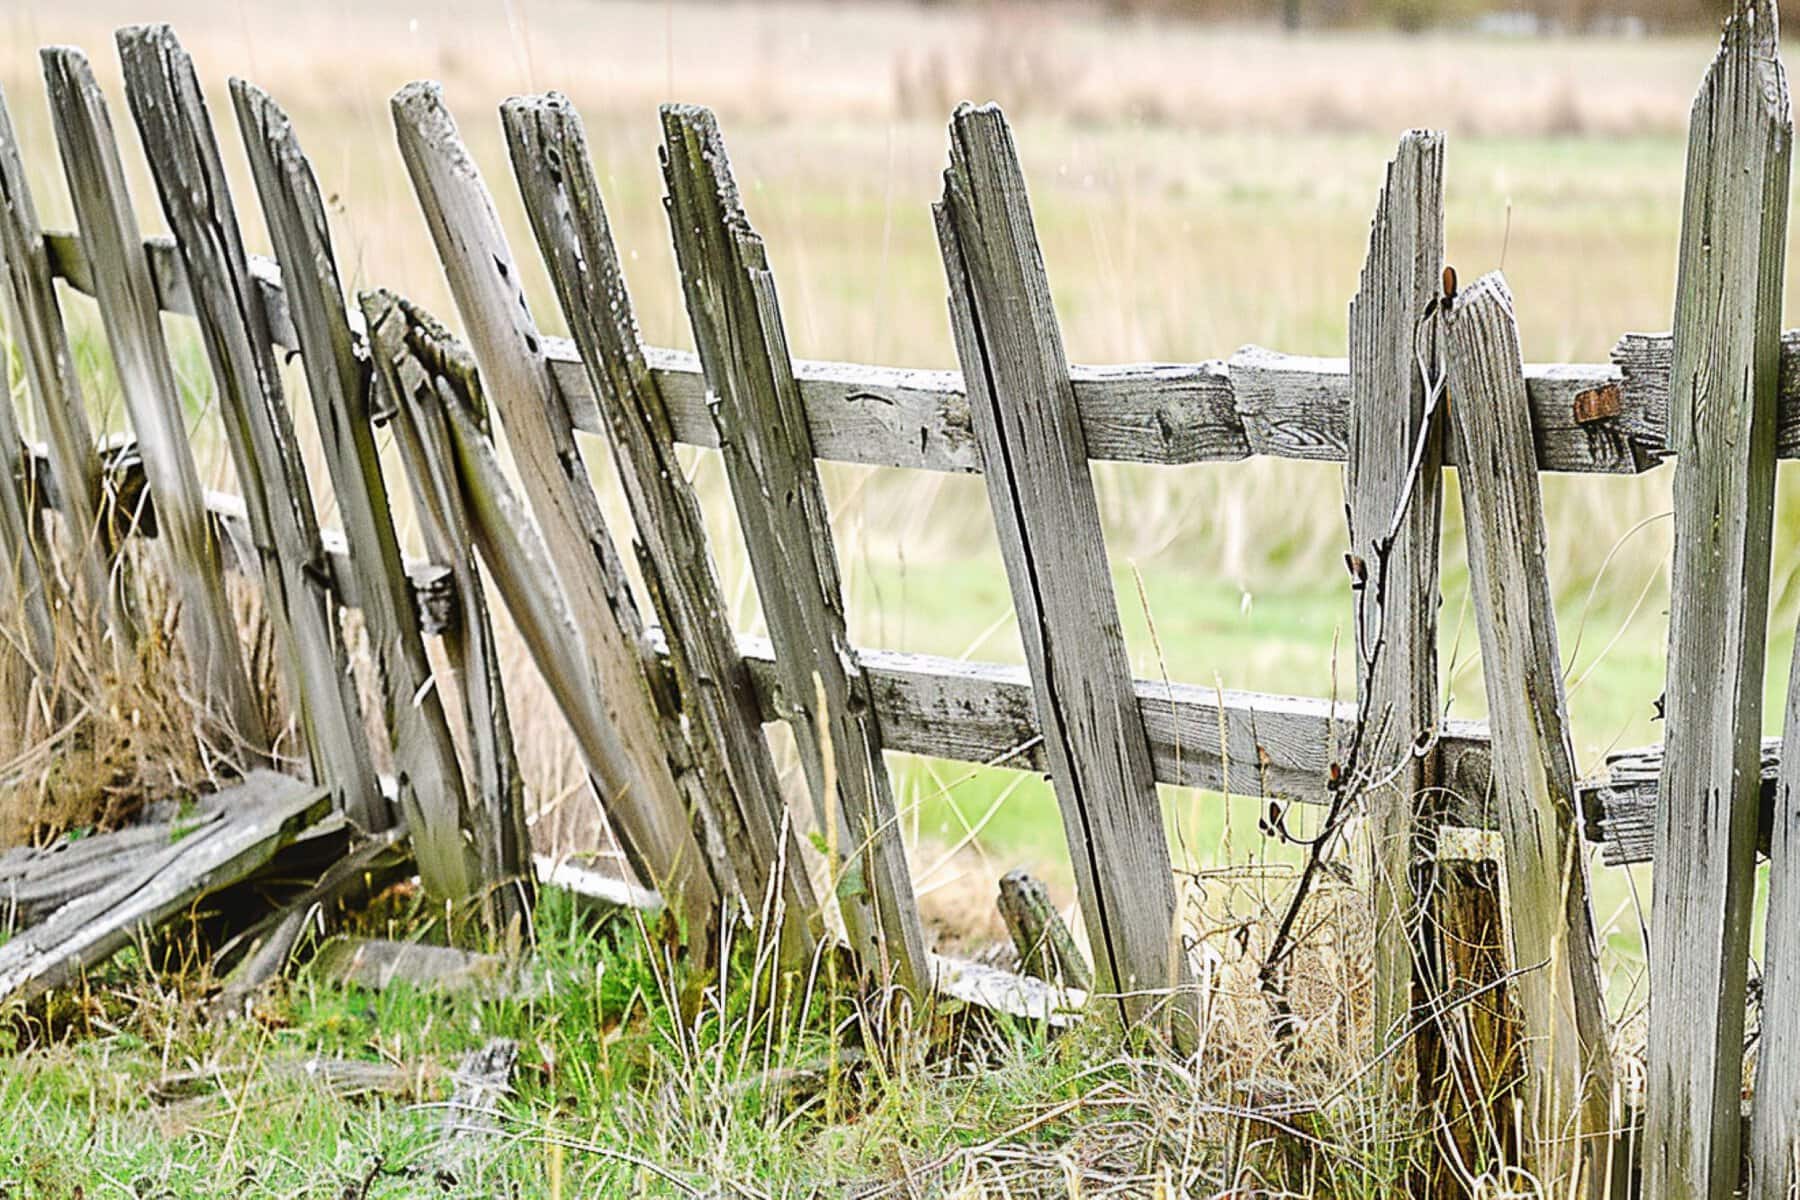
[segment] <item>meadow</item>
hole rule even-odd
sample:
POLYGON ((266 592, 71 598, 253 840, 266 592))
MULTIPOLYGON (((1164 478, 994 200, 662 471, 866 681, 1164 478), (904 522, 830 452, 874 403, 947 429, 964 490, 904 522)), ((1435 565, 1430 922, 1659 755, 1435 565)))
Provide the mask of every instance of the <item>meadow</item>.
MULTIPOLYGON (((112 29, 151 16, 176 24, 207 85, 251 247, 267 250, 223 90, 231 73, 258 81, 290 110, 330 199, 339 256, 351 286, 392 286, 448 317, 453 310, 391 136, 386 96, 411 77, 441 79, 524 265, 537 321, 563 331, 512 182, 494 108, 508 94, 557 88, 581 108, 647 341, 690 347, 662 209, 655 104, 669 98, 717 109, 750 218, 768 241, 794 353, 803 357, 953 368, 942 271, 929 213, 945 157, 944 122, 957 99, 998 99, 1015 127, 1069 355, 1080 363, 1221 358, 1248 342, 1303 354, 1340 355, 1374 197, 1398 132, 1416 124, 1448 130, 1447 254, 1465 278, 1503 267, 1515 295, 1528 360, 1602 361, 1621 332, 1669 327, 1688 101, 1713 49, 1707 35, 1617 41, 1208 28, 1039 6, 689 5, 569 0, 457 0, 383 7, 171 0, 150 13, 128 0, 14 0, 0 16, 0 76, 48 226, 71 226, 34 50, 53 41, 84 45, 111 94, 145 229, 162 228, 118 87, 112 29)), ((1307 695, 1352 694, 1340 468, 1258 460, 1177 468, 1096 466, 1122 619, 1137 675, 1307 695)), ((1610 750, 1656 741, 1666 635, 1669 469, 1637 478, 1545 477, 1551 560, 1579 767, 1593 773, 1610 750)), ((834 466, 827 475, 855 638, 862 645, 1015 662, 1022 656, 980 479, 834 466)), ((998 874, 1025 865, 1072 901, 1060 824, 1047 782, 1032 775, 896 756, 898 790, 915 841, 923 904, 946 943, 980 948, 999 932, 990 901, 998 874)), ((580 850, 600 836, 570 784, 580 776, 551 705, 526 686, 517 699, 545 846, 580 850)), ((1166 790, 1179 865, 1198 872, 1292 860, 1256 832, 1256 803, 1166 790)), ((1452 715, 1479 716, 1485 707, 1453 487, 1444 522, 1443 697, 1452 715)), ((1782 467, 1765 731, 1778 732, 1800 587, 1800 492, 1782 467)), ((1636 1007, 1648 872, 1596 871, 1595 894, 1621 1012, 1636 1007)), ((758 630, 756 601, 716 455, 691 452, 740 630, 758 630)), ((64 293, 98 424, 121 429, 118 396, 91 305, 64 293)), ((169 321, 197 427, 204 429, 212 386, 191 328, 169 321)), ((589 462, 622 543, 630 530, 605 453, 590 444, 589 462)), ((222 447, 203 464, 214 487, 232 486, 222 447)))

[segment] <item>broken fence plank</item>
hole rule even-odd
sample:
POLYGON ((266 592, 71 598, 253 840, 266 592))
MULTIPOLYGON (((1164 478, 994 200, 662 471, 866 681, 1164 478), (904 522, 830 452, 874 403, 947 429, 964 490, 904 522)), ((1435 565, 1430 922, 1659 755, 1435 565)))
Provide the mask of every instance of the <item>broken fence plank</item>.
MULTIPOLYGON (((1374 893, 1374 1031, 1378 1052, 1411 1027, 1414 993, 1418 909, 1412 886, 1412 863, 1429 858, 1434 835, 1427 791, 1435 785, 1434 764, 1417 752, 1431 741, 1438 721, 1437 668, 1438 553, 1442 503, 1441 441, 1418 362, 1421 317, 1438 288, 1443 252, 1443 135, 1414 130, 1403 137, 1388 170, 1371 226, 1368 253, 1349 312, 1351 406, 1345 486, 1356 613, 1353 664, 1363 725, 1357 770, 1378 783, 1367 793, 1374 893)), ((1428 364, 1437 362, 1429 340, 1422 351, 1428 364)), ((1427 979, 1423 1003, 1434 1004, 1427 979)))
POLYGON ((524 866, 530 842, 525 813, 524 782, 516 750, 497 643, 462 496, 453 443, 436 397, 436 376, 424 369, 406 335, 411 326, 391 293, 363 293, 358 300, 369 335, 368 351, 373 377, 413 494, 415 515, 431 559, 450 576, 450 612, 443 630, 444 648, 455 678, 469 763, 474 827, 480 831, 476 849, 484 876, 508 880, 520 913, 529 913, 530 878, 524 866))
POLYGON ((513 987, 512 962, 507 956, 415 942, 370 938, 351 938, 329 941, 315 958, 313 972, 334 983, 381 991, 399 983, 427 993, 446 992, 486 991, 498 994, 513 987))
POLYGON ((1087 990, 1092 987, 1092 975, 1068 927, 1052 902, 1044 884, 1021 869, 1014 869, 999 880, 998 908, 1019 956, 1021 973, 1056 985, 1087 990))
POLYGON ((805 968, 814 952, 818 911, 762 724, 754 683, 739 654, 726 599, 713 566, 700 506, 677 455, 668 413, 639 343, 635 316, 590 161, 580 120, 565 98, 555 96, 511 99, 502 109, 514 166, 540 248, 584 360, 633 518, 640 566, 665 636, 681 710, 689 724, 696 762, 697 802, 708 806, 721 843, 712 853, 729 861, 732 876, 754 914, 774 904, 785 966, 805 968))
POLYGON ((224 814, 153 853, 140 854, 127 874, 62 906, 41 923, 23 930, 0 947, 0 1002, 27 1002, 65 983, 210 894, 251 874, 329 808, 329 791, 269 772, 259 772, 214 799, 224 814))
MULTIPOLYGON (((1728 1199, 1739 1182, 1744 1002, 1750 938, 1759 751, 1771 552, 1782 285, 1792 130, 1787 84, 1780 63, 1773 2, 1746 0, 1726 23, 1720 49, 1695 100, 1690 128, 1675 306, 1670 428, 1676 452, 1666 725, 1650 947, 1646 1104, 1647 1194, 1661 1200, 1728 1199)), ((1756 1157, 1761 1176, 1791 1171, 1790 1147, 1776 1163, 1756 1157)))
POLYGON ((270 747, 259 704, 251 688, 231 608, 222 586, 220 550, 209 523, 177 385, 163 337, 154 280, 127 186, 105 101, 83 52, 72 47, 50 47, 41 54, 59 148, 81 235, 81 247, 150 490, 157 503, 159 538, 180 604, 179 632, 194 679, 196 697, 237 752, 261 755, 270 747))
MULTIPOLYGON (((411 837, 422 883, 434 895, 480 914, 489 936, 524 936, 529 926, 528 885, 522 891, 523 861, 501 862, 495 848, 512 843, 470 811, 465 779, 415 617, 370 418, 370 376, 355 347, 318 185, 285 113, 262 91, 238 79, 231 89, 252 172, 283 277, 334 495, 348 543, 398 783, 397 798, 411 837)), ((512 813, 505 826, 523 820, 523 813, 512 813)))
POLYGON ((867 678, 849 642, 839 569, 809 429, 796 384, 765 246, 744 213, 713 113, 696 107, 666 106, 661 110, 669 221, 691 325, 712 392, 726 472, 776 656, 781 714, 790 723, 833 870, 832 888, 862 971, 883 986, 895 984, 921 999, 930 987, 931 970, 867 678))
POLYGON ((1144 725, 1136 708, 1082 429, 1011 132, 998 108, 963 105, 952 120, 943 198, 934 209, 950 295, 949 308, 995 518, 1085 922, 1093 952, 1096 994, 1126 1029, 1147 1023, 1185 1047, 1198 1039, 1178 921, 1174 880, 1144 725))
POLYGON ((481 372, 487 396, 499 409, 523 488, 541 528, 554 575, 532 579, 531 587, 560 586, 575 630, 553 653, 580 656, 588 678, 580 685, 594 691, 616 738, 604 754, 589 762, 617 833, 697 932, 716 924, 719 892, 674 776, 683 765, 652 700, 654 658, 642 644, 640 618, 573 434, 566 408, 553 390, 540 334, 528 312, 516 264, 489 195, 434 82, 418 82, 400 89, 390 103, 400 149, 481 372))
POLYGON ((1462 290, 1448 314, 1440 314, 1452 403, 1449 419, 1466 465, 1459 476, 1473 600, 1488 704, 1493 782, 1506 857, 1513 961, 1525 969, 1510 987, 1521 1011, 1529 1058, 1522 1130, 1538 1178, 1574 1179, 1585 1160, 1590 1181, 1605 1177, 1613 1084, 1610 1040, 1577 806, 1575 769, 1546 554, 1546 534, 1511 294, 1497 272, 1462 290))

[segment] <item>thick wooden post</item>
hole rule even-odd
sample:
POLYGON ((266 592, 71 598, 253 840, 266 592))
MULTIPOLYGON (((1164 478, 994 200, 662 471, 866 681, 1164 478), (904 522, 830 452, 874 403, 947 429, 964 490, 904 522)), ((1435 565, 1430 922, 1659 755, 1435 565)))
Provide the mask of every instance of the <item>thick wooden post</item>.
POLYGON ((528 929, 531 862, 517 835, 523 812, 471 813, 463 775, 418 625, 371 426, 370 376, 355 347, 317 182, 286 115, 265 93, 239 79, 231 89, 247 151, 283 277, 284 291, 300 348, 372 651, 398 782, 398 798, 410 830, 423 883, 440 897, 478 904, 492 932, 528 929))
POLYGON ((206 707, 217 728, 208 732, 228 739, 239 756, 257 760, 270 749, 261 711, 250 685, 231 609, 223 587, 222 564, 187 435, 181 398, 162 335, 156 288, 127 188, 106 104, 83 53, 73 47, 50 47, 41 54, 63 165, 81 234, 86 263, 156 511, 158 532, 173 589, 181 602, 180 633, 194 679, 195 700, 206 707))
POLYGON ((1011 132, 998 108, 964 106, 952 119, 944 198, 934 209, 950 292, 950 314, 996 524, 1033 683, 1035 701, 1095 963, 1094 986, 1109 1012, 1127 1027, 1147 1022, 1173 1032, 1184 1046, 1197 1036, 1172 871, 1145 730, 1137 709, 1081 423, 1011 132))
POLYGON ((1676 454, 1669 656, 1651 931, 1646 1143, 1648 1196, 1730 1198, 1739 1182, 1742 1039, 1759 787, 1759 753, 1775 463, 1774 427, 1792 126, 1772 3, 1752 2, 1729 18, 1718 54, 1697 96, 1691 121, 1673 334, 1670 428, 1676 454))
POLYGON ((615 831, 655 886, 700 930, 714 925, 719 891, 690 822, 652 697, 654 657, 578 449, 568 413, 549 376, 542 339, 528 311, 513 257, 485 187, 435 84, 415 82, 394 95, 392 109, 400 147, 491 399, 499 407, 524 489, 537 519, 578 634, 557 653, 579 647, 606 720, 618 731, 611 751, 590 763, 615 831))
POLYGON ((609 437, 637 532, 638 559, 668 644, 682 711, 691 724, 701 802, 709 807, 738 886, 755 912, 778 903, 775 921, 783 931, 784 963, 801 966, 812 956, 817 909, 766 740, 754 684, 741 658, 708 546, 701 509, 679 461, 665 403, 644 356, 626 283, 590 161, 579 116, 565 98, 552 96, 510 100, 502 109, 514 166, 537 239, 577 345, 609 437))
POLYGON ((1510 292, 1496 272, 1463 291, 1443 323, 1473 601, 1490 716, 1493 787, 1506 851, 1513 959, 1522 972, 1512 987, 1523 1016, 1530 1060, 1524 1121, 1538 1179, 1570 1181, 1585 1156, 1590 1190, 1604 1183, 1608 1164, 1612 1071, 1608 1029, 1575 795, 1576 780, 1552 597, 1546 566, 1546 537, 1520 346, 1510 292))
POLYGON ((407 336, 413 328, 396 298, 387 293, 365 293, 359 297, 375 379, 414 497, 416 514, 431 562, 451 570, 454 609, 441 637, 455 677, 468 752, 476 853, 483 878, 504 880, 528 914, 534 881, 522 775, 517 758, 499 656, 476 555, 476 540, 467 517, 454 446, 438 391, 439 377, 407 336))
POLYGON ((1438 716, 1436 654, 1442 479, 1439 425, 1427 426, 1427 390, 1417 360, 1421 316, 1438 289, 1443 250, 1442 214, 1443 136, 1415 130, 1404 136, 1390 165, 1373 220, 1368 254, 1349 313, 1350 411, 1345 483, 1353 572, 1357 578, 1354 667, 1360 719, 1365 726, 1360 773, 1380 783, 1369 791, 1375 950, 1373 1010, 1377 1051, 1410 1028, 1421 912, 1412 888, 1412 865, 1432 853, 1433 831, 1428 805, 1438 716))
POLYGON ((117 34, 130 102, 179 254, 218 391, 219 404, 261 569, 264 603, 283 645, 315 780, 331 788, 339 807, 367 831, 386 829, 391 821, 370 756, 307 479, 282 391, 266 310, 250 271, 211 123, 191 65, 167 26, 125 28, 117 34))
POLYGON ((12 337, 19 350, 36 421, 47 443, 57 503, 66 526, 77 589, 73 598, 78 616, 111 638, 115 660, 129 659, 135 650, 137 633, 124 572, 114 555, 124 530, 103 528, 101 468, 64 327, 45 244, 4 95, 0 93, 0 264, 5 264, 0 297, 12 337))
POLYGON ((932 973, 895 810, 869 681, 847 637, 841 583, 811 437, 792 366, 765 247, 744 214, 713 114, 697 107, 664 106, 662 117, 669 218, 695 341, 714 403, 721 448, 777 661, 780 714, 790 722, 821 824, 843 860, 834 891, 864 972, 923 997, 932 985, 932 973))

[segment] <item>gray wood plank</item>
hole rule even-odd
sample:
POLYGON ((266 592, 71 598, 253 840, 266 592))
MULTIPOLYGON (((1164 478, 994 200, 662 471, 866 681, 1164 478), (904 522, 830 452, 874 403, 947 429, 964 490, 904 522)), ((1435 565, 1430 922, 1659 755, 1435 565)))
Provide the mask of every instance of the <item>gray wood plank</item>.
POLYGON ((95 643, 109 638, 115 663, 134 655, 138 636, 124 569, 115 556, 125 530, 103 526, 101 519, 101 467, 69 347, 43 237, 4 95, 0 92, 0 262, 4 267, 0 296, 11 337, 18 351, 36 424, 46 442, 51 472, 42 477, 51 483, 62 518, 74 578, 72 616, 85 623, 95 643))
MULTIPOLYGON (((451 574, 450 610, 442 631, 444 648, 456 681, 469 768, 470 798, 476 809, 477 847, 485 875, 515 879, 523 870, 531 846, 525 811, 524 782, 517 756, 500 659, 474 541, 464 509, 453 440, 436 401, 436 381, 406 337, 413 326, 401 311, 401 301, 387 293, 363 293, 358 300, 369 335, 369 354, 383 407, 412 490, 415 514, 430 558, 451 574)), ((528 877, 515 886, 530 891, 528 877)))
POLYGON ((1358 700, 1366 727, 1357 770, 1378 783, 1365 794, 1372 848, 1375 935, 1374 1028, 1379 1050, 1410 1027, 1418 918, 1410 864, 1430 857, 1432 816, 1423 810, 1435 780, 1430 757, 1418 751, 1430 745, 1438 723, 1437 672, 1438 555, 1442 500, 1440 422, 1428 428, 1427 389, 1417 364, 1418 327, 1428 301, 1438 293, 1443 251, 1442 189, 1444 142, 1441 134, 1414 130, 1403 137, 1389 168, 1372 223, 1368 254, 1350 310, 1349 332, 1351 396, 1345 489, 1352 555, 1365 577, 1356 596, 1355 655, 1358 700))
POLYGON ((163 338, 154 281, 127 187, 105 100, 80 49, 52 46, 41 53, 60 153, 81 234, 83 254, 158 517, 159 540, 181 608, 179 631, 194 680, 196 699, 207 708, 208 724, 239 753, 253 758, 266 753, 270 745, 258 702, 250 687, 231 609, 222 588, 220 553, 207 518, 199 478, 188 440, 181 399, 163 338))
POLYGON ((741 659, 708 545, 701 507, 677 458, 666 405, 644 357, 628 290, 589 157, 580 118, 565 98, 554 96, 510 100, 502 109, 514 166, 535 234, 588 373, 633 518, 639 562, 663 632, 696 757, 697 803, 707 805, 735 879, 754 915, 777 903, 773 922, 782 930, 782 962, 803 967, 813 956, 818 910, 762 726, 754 684, 741 659))
POLYGON ((344 525, 398 781, 398 801, 411 835, 422 881, 435 895, 479 912, 491 935, 529 931, 530 874, 516 832, 523 824, 522 797, 514 791, 512 812, 473 812, 439 690, 418 628, 371 421, 370 389, 375 385, 353 338, 318 184, 285 113, 260 89, 236 79, 231 90, 250 165, 282 272, 338 511, 344 525))
POLYGON ((1774 479, 1782 282, 1792 128, 1786 82, 1779 63, 1773 4, 1742 5, 1726 24, 1721 47, 1696 97, 1690 128, 1674 322, 1670 425, 1676 462, 1666 725, 1650 950, 1650 1015, 1647 1051, 1646 1195, 1664 1200, 1731 1197, 1739 1180, 1742 1042, 1751 909, 1774 479))
POLYGON ((893 982, 921 1000, 931 988, 932 974, 882 750, 883 742, 868 683, 847 637, 842 587, 810 433, 792 367, 765 248, 742 209, 714 117, 704 109, 665 105, 662 117, 669 218, 691 324, 711 391, 726 470, 776 657, 781 714, 790 724, 833 863, 834 889, 847 931, 863 970, 883 985, 893 982))
POLYGON ((1459 476, 1473 600, 1492 737, 1493 782, 1505 849, 1513 962, 1525 970, 1511 985, 1522 1015, 1529 1059, 1523 1130, 1538 1178, 1572 1179, 1584 1159, 1592 1181, 1603 1180, 1610 1147, 1612 1071, 1610 1041, 1577 807, 1576 778, 1552 596, 1546 563, 1546 534, 1512 297, 1502 277, 1494 272, 1463 291, 1442 323, 1452 404, 1450 417, 1462 465, 1459 476))
POLYGON ((167 26, 136 26, 118 31, 128 98, 189 283, 260 567, 263 601, 283 651, 312 777, 331 788, 341 809, 368 832, 386 828, 391 820, 375 775, 333 596, 323 577, 326 564, 307 478, 284 397, 264 312, 251 280, 232 200, 207 111, 191 63, 167 26))
POLYGON ((326 814, 330 793, 269 772, 258 772, 235 789, 225 817, 207 823, 152 853, 140 855, 129 873, 64 905, 43 922, 21 932, 0 947, 0 1002, 26 1002, 70 981, 83 969, 99 963, 208 894, 248 876, 309 825, 326 814))
POLYGON ((631 843, 654 883, 700 930, 715 923, 718 891, 675 778, 676 769, 652 696, 656 663, 641 641, 641 621, 574 438, 572 424, 551 383, 541 336, 527 308, 514 259, 483 182, 434 83, 416 83, 401 89, 391 103, 399 145, 491 399, 500 411, 513 455, 576 631, 555 653, 581 653, 607 723, 618 730, 611 753, 590 762, 617 832, 631 843))
POLYGON ((1171 865, 1144 724, 1137 712, 1082 428, 1020 168, 1008 126, 997 107, 962 106, 952 119, 944 198, 934 209, 949 287, 951 320, 972 409, 1003 560, 1007 570, 1092 951, 1096 994, 1126 1027, 1148 1022, 1188 1046, 1196 1037, 1171 865))

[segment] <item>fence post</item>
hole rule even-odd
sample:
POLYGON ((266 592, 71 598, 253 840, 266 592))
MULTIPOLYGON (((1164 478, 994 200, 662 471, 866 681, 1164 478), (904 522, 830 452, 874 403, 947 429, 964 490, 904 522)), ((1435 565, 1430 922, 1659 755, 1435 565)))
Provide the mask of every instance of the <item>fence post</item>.
POLYGON ((7 614, 0 618, 0 757, 9 757, 21 750, 28 734, 35 682, 53 672, 58 645, 47 585, 54 575, 42 561, 37 509, 25 467, 25 457, 10 396, 0 394, 0 613, 7 614))
POLYGON ((568 413, 549 377, 542 340, 527 310, 515 262, 486 190, 434 83, 414 83, 395 93, 392 108, 399 145, 483 376, 486 394, 498 405, 526 494, 535 513, 578 637, 572 644, 582 648, 604 718, 616 729, 615 751, 590 762, 615 832, 665 896, 699 931, 716 925, 719 889, 711 873, 712 861, 695 838, 675 775, 685 765, 670 758, 675 745, 660 724, 651 695, 657 667, 643 636, 643 627, 574 438, 568 413))
POLYGON ((1419 323, 1429 299, 1437 294, 1443 249, 1442 210, 1443 136, 1437 132, 1411 131, 1403 137, 1388 172, 1372 223, 1368 254, 1349 312, 1350 410, 1345 484, 1355 595, 1355 665, 1359 721, 1364 724, 1363 775, 1381 781, 1370 790, 1375 955, 1373 1008, 1376 1051, 1384 1050, 1411 1027, 1415 979, 1429 992, 1431 982, 1416 971, 1422 913, 1413 889, 1413 866, 1432 857, 1435 834, 1428 798, 1434 772, 1437 714, 1436 649, 1442 491, 1440 426, 1431 417, 1415 351, 1419 323))
POLYGON ((1492 738, 1492 777, 1505 847, 1513 960, 1522 972, 1512 986, 1522 1012, 1531 1066, 1527 1079, 1526 1132, 1539 1180, 1573 1181, 1585 1156, 1590 1192, 1607 1178, 1611 1121, 1611 1052, 1575 795, 1576 779, 1546 558, 1546 536, 1519 339, 1509 289, 1496 272, 1463 291, 1443 321, 1470 576, 1492 738))
POLYGON ((232 611, 224 590, 221 554, 210 524, 185 425, 180 394, 163 340, 156 289, 126 184, 105 100, 80 49, 50 46, 41 53, 59 147, 92 284, 141 457, 173 591, 181 599, 180 634, 195 679, 196 701, 205 707, 234 751, 260 761, 270 747, 260 708, 250 685, 232 611))
POLYGON ((1036 704, 1094 959, 1095 987, 1126 1028, 1146 1022, 1173 1032, 1178 1045, 1198 1040, 1173 876, 1145 731, 1136 703, 1078 410, 1011 132, 997 106, 961 106, 952 120, 943 200, 933 207, 949 288, 949 309, 991 503, 1033 684, 1036 704))
POLYGON ((4 95, 0 92, 0 259, 6 275, 0 286, 8 325, 20 354, 36 420, 47 443, 57 502, 65 523, 80 588, 75 598, 79 616, 110 637, 115 663, 129 660, 136 650, 137 632, 123 565, 116 560, 116 548, 124 531, 102 526, 102 470, 69 347, 43 237, 4 95))
POLYGON ((662 118, 669 219, 695 342, 711 392, 722 452, 777 662, 780 714, 790 722, 821 825, 844 861, 834 889, 847 930, 865 973, 924 997, 933 977, 893 801, 870 684, 847 637, 841 582, 809 428, 793 370, 765 248, 744 214, 713 114, 703 108, 664 106, 662 118))
POLYGON ((521 912, 530 913, 534 882, 522 776, 516 753, 499 656, 476 555, 476 539, 468 521, 451 435, 437 394, 437 375, 421 363, 421 355, 405 336, 411 328, 397 299, 386 293, 365 293, 359 298, 375 380, 408 478, 429 559, 451 570, 455 609, 442 636, 445 651, 456 681, 469 756, 477 856, 484 879, 508 880, 508 891, 518 893, 521 912))
POLYGON ((241 79, 231 84, 240 127, 275 250, 350 554, 399 782, 398 794, 425 885, 442 898, 478 904, 493 935, 522 936, 529 926, 530 866, 527 844, 510 835, 524 820, 520 812, 471 813, 464 778, 422 639, 389 504, 370 417, 371 374, 356 352, 317 181, 286 115, 266 94, 241 79))
POLYGON ((143 26, 119 30, 118 42, 129 100, 179 254, 218 392, 219 403, 261 568, 263 597, 288 662, 314 779, 332 788, 338 806, 366 831, 384 830, 392 822, 370 756, 306 475, 282 392, 267 316, 252 277, 211 124, 191 64, 166 27, 143 26))
MULTIPOLYGON (((1676 461, 1665 745, 1656 828, 1654 896, 1650 941, 1646 1195, 1661 1199, 1733 1196, 1740 1178, 1742 1040, 1757 827, 1763 678, 1775 472, 1775 426, 1792 124, 1772 2, 1749 0, 1726 22, 1721 47, 1697 95, 1691 119, 1674 318, 1669 425, 1676 461)), ((1792 1147, 1775 1145, 1795 1114, 1759 1103, 1756 1169, 1760 1195, 1785 1195, 1792 1147)), ((1787 1043, 1779 1001, 1794 1005, 1778 983, 1764 1011, 1777 1018, 1763 1061, 1787 1043)), ((1776 931, 1773 947, 1779 962, 1786 940, 1776 931)), ((1769 929, 1783 929, 1772 903, 1769 929)))
POLYGON ((683 711, 691 723, 704 799, 714 814, 736 880, 754 911, 777 903, 775 922, 783 931, 783 964, 802 967, 813 954, 817 908, 764 732, 758 699, 729 620, 729 608, 713 568, 700 507, 678 459, 663 398, 643 355, 629 293, 587 150, 581 119, 565 98, 553 96, 509 100, 502 110, 514 165, 531 221, 604 421, 636 529, 639 564, 666 637, 683 711))

